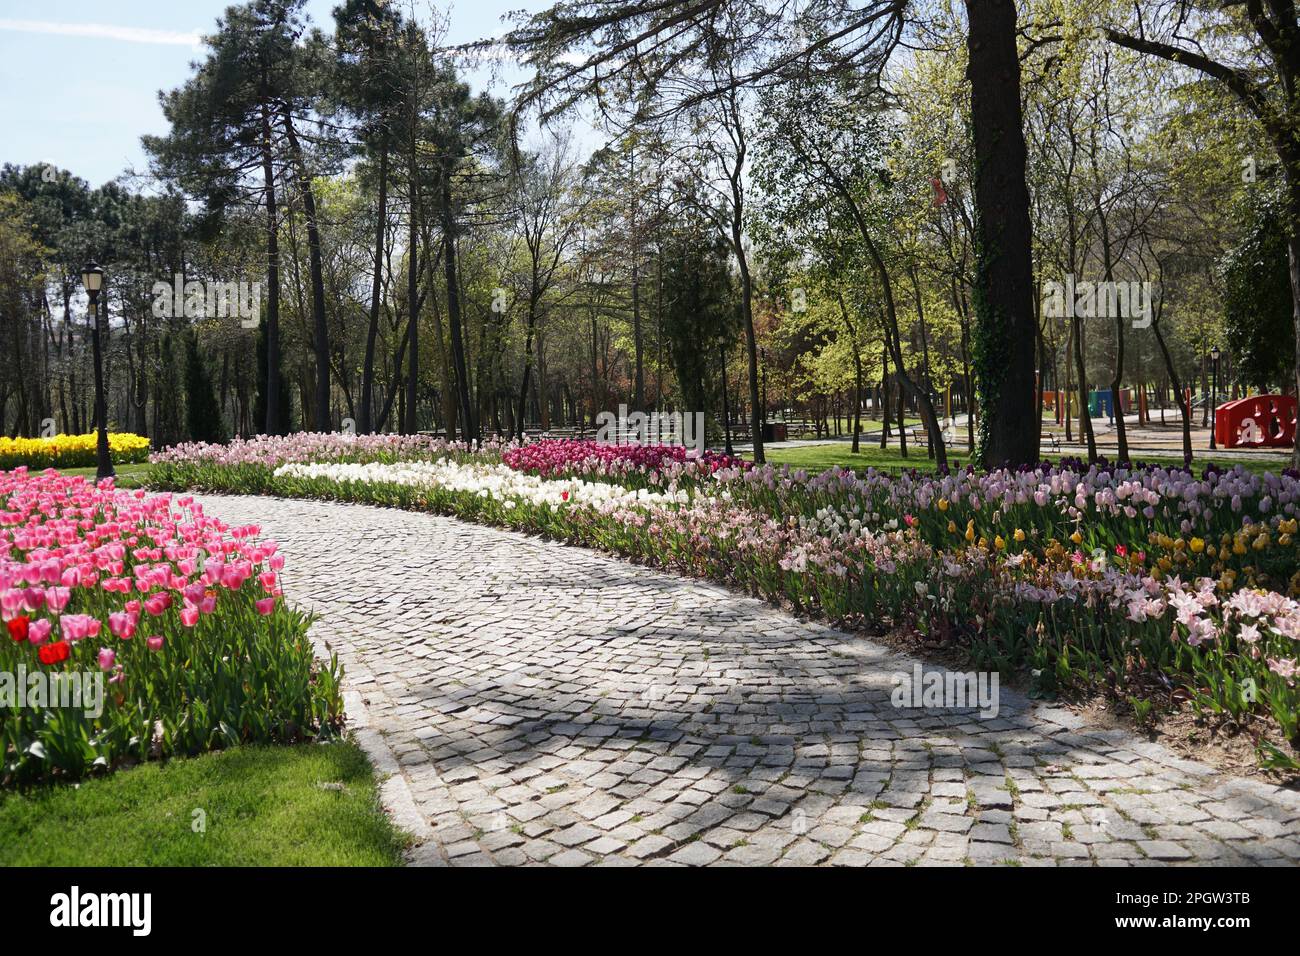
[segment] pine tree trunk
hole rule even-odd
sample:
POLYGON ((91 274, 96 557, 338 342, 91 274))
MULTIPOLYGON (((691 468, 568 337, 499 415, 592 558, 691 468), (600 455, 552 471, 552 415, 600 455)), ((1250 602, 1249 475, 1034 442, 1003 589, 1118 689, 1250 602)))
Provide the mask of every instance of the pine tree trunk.
POLYGON ((267 216, 267 277, 268 295, 266 309, 266 384, 264 433, 268 435, 280 434, 282 429, 282 413, 279 400, 281 387, 278 309, 279 305, 279 258, 277 209, 272 156, 272 140, 269 105, 265 101, 262 105, 262 160, 267 216))

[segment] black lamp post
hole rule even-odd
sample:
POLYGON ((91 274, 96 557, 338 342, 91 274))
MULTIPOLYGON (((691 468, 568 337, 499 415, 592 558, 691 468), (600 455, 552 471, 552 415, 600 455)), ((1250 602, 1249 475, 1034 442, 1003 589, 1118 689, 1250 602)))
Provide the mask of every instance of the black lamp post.
POLYGON ((95 415, 97 426, 97 478, 102 479, 115 476, 108 443, 106 399, 104 385, 98 302, 105 272, 92 260, 83 267, 81 278, 88 295, 92 332, 92 344, 95 390, 95 415))
POLYGON ((1210 410, 1211 414, 1210 450, 1217 449, 1215 432, 1217 401, 1218 378, 1220 351, 1219 347, 1215 346, 1211 350, 1210 355, 1212 362, 1212 389, 1210 410))

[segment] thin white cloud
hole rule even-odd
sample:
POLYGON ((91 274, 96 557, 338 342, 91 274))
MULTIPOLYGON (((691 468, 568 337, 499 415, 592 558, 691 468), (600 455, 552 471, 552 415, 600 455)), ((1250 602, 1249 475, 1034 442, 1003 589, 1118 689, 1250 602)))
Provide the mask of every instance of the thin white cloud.
POLYGON ((198 46, 201 42, 201 35, 198 31, 184 32, 89 23, 85 24, 60 23, 44 21, 0 19, 0 30, 109 39, 125 42, 166 45, 198 46))

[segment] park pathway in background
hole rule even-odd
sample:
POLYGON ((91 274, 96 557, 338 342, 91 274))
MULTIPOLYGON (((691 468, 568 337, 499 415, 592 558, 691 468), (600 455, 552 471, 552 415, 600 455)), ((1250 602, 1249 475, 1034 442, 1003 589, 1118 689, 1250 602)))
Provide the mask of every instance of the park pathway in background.
POLYGON ((317 615, 312 638, 335 649, 346 667, 350 721, 382 774, 385 806, 416 841, 409 860, 426 865, 548 864, 1113 865, 1300 864, 1300 794, 1188 762, 1127 732, 1092 728, 1064 708, 1035 704, 1003 689, 998 717, 987 720, 974 711, 894 707, 894 676, 912 673, 915 661, 869 640, 801 620, 721 587, 650 570, 587 550, 426 514, 347 504, 250 497, 200 496, 208 511, 234 524, 255 523, 283 546, 286 598, 317 615))

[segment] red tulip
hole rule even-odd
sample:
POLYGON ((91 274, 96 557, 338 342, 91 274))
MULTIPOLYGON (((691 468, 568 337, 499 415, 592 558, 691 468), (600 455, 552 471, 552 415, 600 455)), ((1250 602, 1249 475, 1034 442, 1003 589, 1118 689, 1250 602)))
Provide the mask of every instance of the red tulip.
POLYGON ((38 656, 41 663, 47 665, 51 665, 65 661, 70 657, 70 646, 67 641, 61 640, 56 642, 42 646, 38 650, 38 656))
POLYGON ((22 642, 27 640, 30 620, 26 615, 20 615, 7 622, 8 633, 14 642, 22 642))

